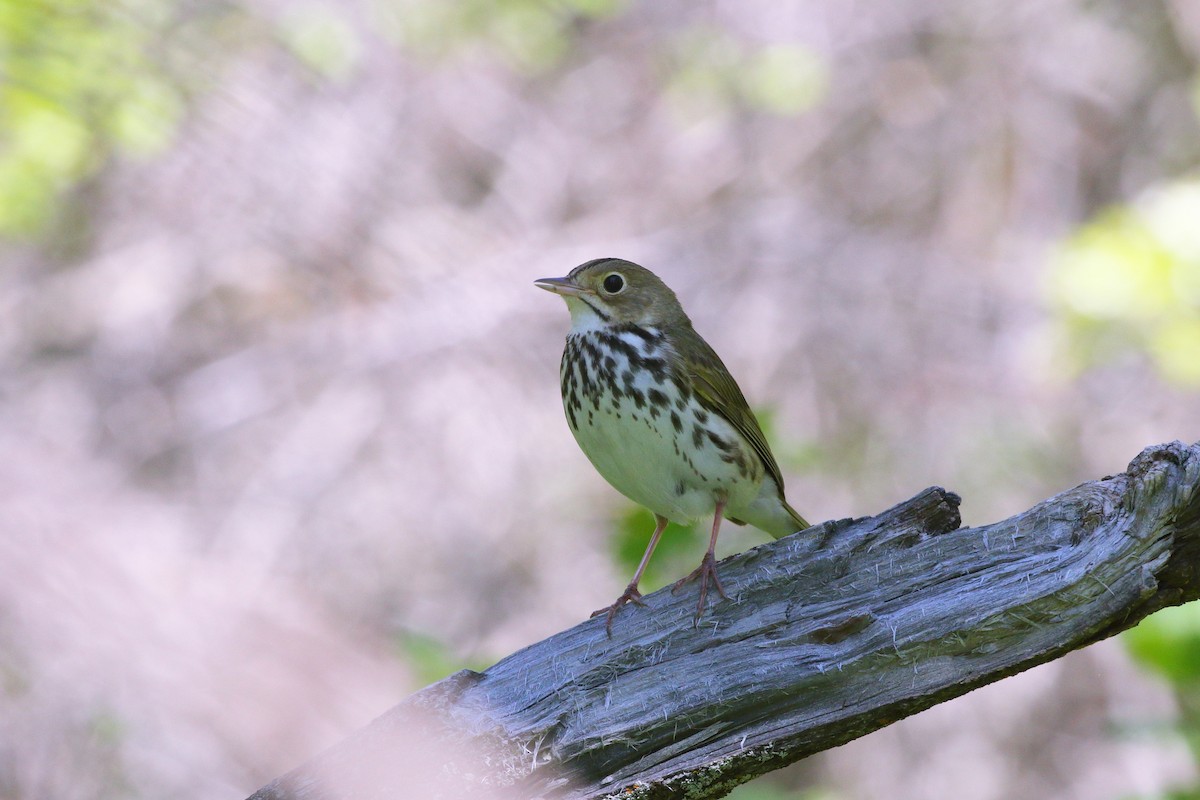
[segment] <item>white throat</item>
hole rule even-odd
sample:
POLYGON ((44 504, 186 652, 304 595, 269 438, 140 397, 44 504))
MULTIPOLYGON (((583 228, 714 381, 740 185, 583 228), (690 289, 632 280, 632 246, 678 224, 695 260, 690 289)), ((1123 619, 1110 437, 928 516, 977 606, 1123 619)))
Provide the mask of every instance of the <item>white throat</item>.
POLYGON ((601 330, 609 327, 610 323, 606 321, 586 302, 577 297, 569 296, 564 296, 567 305, 572 319, 572 333, 580 333, 601 330))

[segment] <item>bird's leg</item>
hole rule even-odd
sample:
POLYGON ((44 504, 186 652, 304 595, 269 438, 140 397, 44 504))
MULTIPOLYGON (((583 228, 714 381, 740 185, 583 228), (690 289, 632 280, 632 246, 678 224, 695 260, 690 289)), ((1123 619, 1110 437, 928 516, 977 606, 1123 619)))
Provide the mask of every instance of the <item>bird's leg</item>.
POLYGON ((674 585, 673 592, 677 591, 686 583, 696 578, 700 578, 700 590, 696 616, 697 620, 704 610, 707 593, 710 580, 722 598, 728 599, 718 577, 715 565, 715 548, 723 516, 723 511, 726 503, 725 499, 719 499, 716 505, 709 547, 699 567, 674 585))
POLYGON ((619 608, 630 602, 639 605, 646 605, 641 599, 642 595, 638 589, 638 585, 647 566, 653 552, 668 522, 667 518, 655 513, 656 526, 648 546, 634 575, 624 592, 611 606, 597 610, 591 614, 592 618, 607 613, 606 628, 607 635, 611 638, 611 630, 614 617, 619 608))

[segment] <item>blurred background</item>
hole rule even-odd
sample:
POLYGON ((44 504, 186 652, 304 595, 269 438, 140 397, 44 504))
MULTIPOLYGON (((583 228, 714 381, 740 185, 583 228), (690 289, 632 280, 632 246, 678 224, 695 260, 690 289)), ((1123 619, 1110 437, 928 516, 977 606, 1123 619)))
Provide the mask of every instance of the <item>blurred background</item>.
MULTIPOLYGON (((372 719, 416 688, 463 667, 482 668, 517 648, 579 622, 621 592, 652 523, 603 482, 576 447, 561 414, 557 373, 568 313, 531 281, 610 254, 644 263, 666 278, 762 415, 796 507, 812 521, 873 514, 935 483, 962 493, 965 524, 993 523, 1079 482, 1119 471, 1147 444, 1200 438, 1200 11, 1197 0, 1011 0, 1007 3, 819 0, 0 0, 0 798, 241 797, 372 719)), ((1200 607, 1167 610, 1133 632, 974 693, 738 789, 736 799, 1200 798, 1200 607)), ((693 568, 704 548, 694 532, 672 528, 649 574, 651 589, 693 568)), ((727 525, 725 554, 763 542, 765 535, 727 525)))

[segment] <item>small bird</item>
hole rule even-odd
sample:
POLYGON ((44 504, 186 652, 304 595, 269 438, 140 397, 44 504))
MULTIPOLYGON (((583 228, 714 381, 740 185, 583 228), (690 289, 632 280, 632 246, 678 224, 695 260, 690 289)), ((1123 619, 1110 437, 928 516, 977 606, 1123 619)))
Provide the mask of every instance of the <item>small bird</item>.
POLYGON ((566 277, 538 279, 534 285, 563 297, 573 319, 560 366, 560 386, 567 420, 579 446, 601 475, 622 494, 653 512, 657 523, 634 577, 615 603, 592 614, 605 614, 609 636, 615 614, 627 603, 643 604, 638 584, 668 521, 688 524, 712 514, 711 538, 700 567, 674 585, 675 591, 692 579, 700 579, 697 618, 702 614, 710 584, 727 600, 716 571, 714 552, 722 519, 752 525, 778 538, 810 526, 785 500, 783 478, 762 431, 737 384, 715 352, 695 330, 673 291, 648 269, 620 258, 599 258, 577 266, 566 277))

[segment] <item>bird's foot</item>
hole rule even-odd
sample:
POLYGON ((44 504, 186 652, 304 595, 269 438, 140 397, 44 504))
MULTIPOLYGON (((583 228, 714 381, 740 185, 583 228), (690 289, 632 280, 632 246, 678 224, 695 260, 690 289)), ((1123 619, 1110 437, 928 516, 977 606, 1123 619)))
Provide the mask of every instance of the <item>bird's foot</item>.
POLYGON ((675 584, 672 589, 672 593, 676 593, 687 583, 698 578, 700 583, 699 599, 696 614, 697 621, 703 612, 710 582, 724 600, 728 598, 719 579, 715 565, 715 558, 712 552, 707 552, 698 568, 675 584))
POLYGON ((627 603, 631 603, 642 606, 646 605, 638 588, 636 582, 631 582, 626 588, 623 594, 610 606, 594 611, 590 616, 594 618, 602 614, 606 614, 606 633, 611 639, 613 619, 618 610, 627 603))

